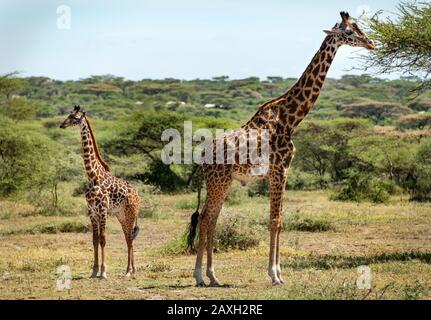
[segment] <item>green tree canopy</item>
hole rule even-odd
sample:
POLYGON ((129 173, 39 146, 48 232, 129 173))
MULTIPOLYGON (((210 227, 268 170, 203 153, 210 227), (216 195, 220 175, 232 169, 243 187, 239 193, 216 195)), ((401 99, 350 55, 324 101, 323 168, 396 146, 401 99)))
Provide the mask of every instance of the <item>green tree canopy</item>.
POLYGON ((421 77, 423 81, 419 89, 431 88, 431 61, 430 57, 431 53, 431 2, 402 2, 398 4, 396 18, 381 18, 382 12, 377 13, 369 22, 370 30, 370 38, 374 39, 378 44, 377 50, 372 51, 364 58, 365 64, 365 70, 370 68, 382 73, 400 72, 405 75, 413 75, 421 77))
POLYGON ((25 82, 21 79, 16 77, 17 72, 13 72, 2 76, 0 76, 0 95, 4 95, 7 99, 11 98, 12 94, 18 91, 24 87, 25 82))

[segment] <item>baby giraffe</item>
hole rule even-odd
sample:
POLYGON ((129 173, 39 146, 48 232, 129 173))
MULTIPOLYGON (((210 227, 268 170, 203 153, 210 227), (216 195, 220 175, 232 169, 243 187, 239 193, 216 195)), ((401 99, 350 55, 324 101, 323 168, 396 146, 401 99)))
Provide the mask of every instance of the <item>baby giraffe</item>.
POLYGON ((134 276, 135 270, 133 252, 133 240, 137 237, 139 230, 137 223, 140 202, 140 198, 138 193, 129 182, 123 180, 113 176, 108 165, 102 158, 95 139, 89 119, 86 115, 86 113, 81 111, 79 106, 75 106, 74 109, 66 119, 61 123, 60 128, 75 127, 79 127, 81 134, 84 164, 89 183, 85 194, 87 203, 88 211, 92 226, 93 232, 94 260, 92 278, 96 278, 99 271, 98 254, 98 249, 99 243, 101 248, 101 265, 100 274, 101 278, 107 278, 106 271, 105 255, 106 233, 106 223, 109 209, 114 212, 122 227, 126 239, 128 250, 128 262, 126 272, 126 277, 134 276))

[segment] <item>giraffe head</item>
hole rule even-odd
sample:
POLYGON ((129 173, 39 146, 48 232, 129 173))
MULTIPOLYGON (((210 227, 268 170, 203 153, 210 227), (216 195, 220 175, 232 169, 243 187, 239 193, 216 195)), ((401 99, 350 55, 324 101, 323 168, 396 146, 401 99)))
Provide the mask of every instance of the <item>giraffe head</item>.
POLYGON ((85 112, 80 111, 80 107, 79 105, 75 105, 74 109, 65 120, 61 123, 60 128, 64 128, 78 126, 80 125, 82 121, 85 116, 85 112))
POLYGON ((336 38, 340 45, 346 44, 355 47, 362 47, 371 50, 375 49, 375 42, 368 37, 351 18, 347 12, 342 11, 340 14, 342 19, 342 23, 338 23, 330 30, 323 30, 326 34, 334 36, 336 38))

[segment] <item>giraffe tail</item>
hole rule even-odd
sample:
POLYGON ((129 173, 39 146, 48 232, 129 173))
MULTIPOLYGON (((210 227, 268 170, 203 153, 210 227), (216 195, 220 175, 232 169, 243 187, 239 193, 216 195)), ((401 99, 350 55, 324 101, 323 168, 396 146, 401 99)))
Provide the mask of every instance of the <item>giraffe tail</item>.
POLYGON ((138 225, 137 219, 138 219, 136 216, 135 227, 133 228, 132 235, 132 240, 133 240, 138 236, 140 229, 138 225))
POLYGON ((132 240, 133 240, 138 236, 140 229, 138 225, 136 225, 133 230, 132 233, 132 240))
POLYGON ((194 244, 196 236, 198 224, 199 212, 201 198, 202 180, 202 171, 200 167, 198 169, 198 200, 197 207, 196 211, 192 214, 190 223, 188 228, 187 239, 187 249, 192 250, 194 249, 194 244))

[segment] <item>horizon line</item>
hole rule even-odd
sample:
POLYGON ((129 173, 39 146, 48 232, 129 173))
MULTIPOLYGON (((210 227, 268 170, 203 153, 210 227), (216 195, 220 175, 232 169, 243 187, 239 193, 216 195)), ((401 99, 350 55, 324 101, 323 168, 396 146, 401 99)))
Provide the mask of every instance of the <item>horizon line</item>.
MULTIPOLYGON (((214 78, 221 77, 227 77, 226 81, 237 80, 243 80, 253 78, 258 78, 260 81, 269 79, 271 77, 278 77, 284 80, 295 80, 300 78, 300 76, 294 77, 290 76, 286 77, 278 75, 268 75, 264 77, 256 76, 250 76, 238 78, 229 76, 225 74, 202 78, 197 77, 195 78, 156 77, 144 77, 139 79, 135 79, 129 78, 119 75, 108 73, 96 74, 92 74, 85 77, 76 78, 62 79, 52 77, 45 75, 22 75, 23 71, 12 71, 10 72, 2 73, 3 76, 9 74, 16 72, 15 77, 22 78, 35 78, 39 77, 43 78, 47 78, 51 80, 64 82, 69 81, 78 81, 88 79, 92 77, 103 76, 111 76, 117 78, 122 78, 126 81, 132 81, 155 80, 166 80, 170 79, 182 81, 210 80, 214 80, 214 78)), ((346 76, 360 77, 365 76, 369 76, 373 78, 377 78, 383 80, 387 80, 391 81, 396 80, 402 80, 410 77, 400 75, 391 77, 380 75, 373 75, 369 73, 357 74, 351 73, 347 73, 337 77, 328 77, 327 80, 340 80, 346 76)), ((416 76, 412 76, 413 78, 416 76)))

